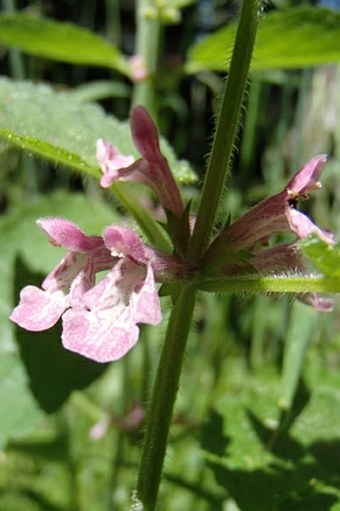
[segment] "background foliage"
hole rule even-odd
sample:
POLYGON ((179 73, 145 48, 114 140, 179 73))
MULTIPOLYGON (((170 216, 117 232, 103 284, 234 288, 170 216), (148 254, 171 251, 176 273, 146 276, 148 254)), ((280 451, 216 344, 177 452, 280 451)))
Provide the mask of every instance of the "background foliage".
MULTIPOLYGON (((0 137, 1 278, 0 295, 0 404, 0 510, 54 511, 127 510, 135 483, 144 411, 166 325, 143 328, 139 344, 124 360, 103 367, 61 349, 59 327, 34 335, 14 327, 7 319, 23 284, 40 282, 62 255, 62 250, 50 246, 34 224, 36 217, 57 215, 71 219, 89 233, 99 233, 106 224, 127 221, 125 211, 135 190, 123 190, 114 197, 99 189, 94 145, 97 137, 109 138, 125 153, 134 153, 126 122, 134 89, 128 57, 134 52, 135 4, 127 2, 90 0, 45 2, 3 0, 0 21, 0 137), (127 196, 123 209, 116 199, 127 196)), ((340 511, 340 441, 339 310, 337 302, 333 315, 321 315, 286 297, 274 301, 270 296, 244 300, 201 294, 198 304, 174 420, 161 498, 164 510, 340 511)), ((266 5, 255 54, 251 84, 237 142, 233 171, 221 210, 221 218, 236 217, 270 193, 278 192, 299 164, 321 151, 330 155, 322 180, 324 188, 307 204, 317 223, 339 233, 339 145, 339 12, 326 6, 277 4, 266 5)), ((164 2, 159 12, 164 28, 164 40, 155 89, 159 126, 175 152, 164 142, 165 151, 185 196, 196 196, 197 184, 203 172, 223 72, 229 62, 223 48, 232 46, 237 7, 233 1, 202 1, 164 2)), ((312 242, 304 249, 322 271, 332 263, 320 257, 318 243, 312 242)), ((163 308, 166 316, 171 304, 163 298, 163 308)))

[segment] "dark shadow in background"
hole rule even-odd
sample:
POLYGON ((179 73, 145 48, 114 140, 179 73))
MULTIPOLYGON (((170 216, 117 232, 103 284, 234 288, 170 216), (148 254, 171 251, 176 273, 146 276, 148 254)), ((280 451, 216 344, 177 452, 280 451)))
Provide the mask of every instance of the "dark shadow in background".
POLYGON ((202 447, 209 455, 207 464, 212 471, 219 486, 231 496, 236 502, 241 511, 329 511, 334 504, 340 502, 335 490, 340 488, 340 437, 330 440, 322 440, 314 442, 309 445, 304 445, 290 434, 290 428, 309 400, 309 391, 301 381, 289 420, 283 422, 284 426, 276 435, 260 421, 253 411, 248 410, 247 415, 254 432, 266 450, 270 451, 275 457, 274 461, 262 469, 232 468, 227 467, 228 455, 228 446, 231 440, 227 433, 229 425, 223 424, 224 418, 214 410, 210 411, 207 422, 203 427, 201 442, 202 447))
MULTIPOLYGON (((27 373, 32 393, 42 409, 48 413, 53 413, 66 401, 73 390, 79 390, 84 388, 101 376, 109 364, 100 364, 64 349, 61 343, 61 321, 54 327, 44 332, 29 332, 16 326, 16 340, 18 344, 21 358, 27 373)), ((15 264, 14 299, 13 303, 17 303, 21 288, 26 284, 41 286, 44 276, 40 274, 32 273, 21 259, 17 258, 15 264)))

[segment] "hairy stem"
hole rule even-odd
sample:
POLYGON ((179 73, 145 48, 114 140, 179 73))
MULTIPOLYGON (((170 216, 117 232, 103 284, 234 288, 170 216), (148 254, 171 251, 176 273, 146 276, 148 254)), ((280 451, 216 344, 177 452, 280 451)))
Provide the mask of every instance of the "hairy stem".
MULTIPOLYGON (((154 511, 156 503, 167 444, 169 429, 181 373, 184 354, 193 313, 196 296, 196 291, 191 285, 183 285, 170 316, 166 337, 156 375, 147 417, 146 429, 139 471, 137 490, 137 498, 144 511, 154 511)), ((198 261, 206 249, 211 236, 233 146, 234 137, 236 132, 256 34, 258 19, 258 0, 244 0, 228 79, 222 101, 222 105, 207 173, 198 215, 191 244, 189 248, 188 258, 190 262, 198 261)), ((159 49, 159 31, 157 36, 155 26, 149 24, 148 28, 149 36, 145 32, 148 20, 145 16, 145 8, 153 3, 151 0, 139 0, 139 9, 144 8, 138 14, 140 39, 137 48, 139 54, 149 59, 151 54, 150 40, 158 36, 153 52, 159 49), (149 41, 142 41, 143 37, 149 37, 149 41)), ((150 98, 146 92, 136 87, 135 102, 136 98, 143 97, 142 103, 152 110, 150 98)), ((144 86, 150 86, 152 91, 152 82, 145 81, 144 86)), ((153 71, 150 67, 151 60, 147 61, 149 72, 153 71)))
POLYGON ((155 507, 166 449, 170 424, 181 373, 183 359, 195 303, 196 293, 191 287, 183 286, 171 313, 166 336, 157 371, 147 417, 147 423, 139 471, 137 490, 137 497, 142 504, 144 511, 153 511, 155 507))
POLYGON ((254 46, 258 24, 258 12, 259 4, 258 0, 243 0, 228 77, 225 85, 211 153, 209 161, 202 195, 192 240, 189 250, 189 257, 193 260, 199 260, 208 246, 215 222, 233 149, 234 141, 240 117, 240 113, 254 46))
POLYGON ((340 286, 340 279, 333 277, 292 275, 276 276, 261 276, 257 274, 255 275, 250 275, 230 277, 206 280, 200 282, 196 282, 197 287, 202 290, 210 292, 245 293, 304 293, 308 292, 313 293, 319 293, 317 292, 328 293, 339 292, 340 286))

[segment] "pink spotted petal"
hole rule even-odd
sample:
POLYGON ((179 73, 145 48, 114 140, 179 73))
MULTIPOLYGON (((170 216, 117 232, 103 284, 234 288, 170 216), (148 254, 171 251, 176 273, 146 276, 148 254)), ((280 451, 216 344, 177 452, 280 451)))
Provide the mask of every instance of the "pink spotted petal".
MULTIPOLYGON (((112 257, 109 250, 103 246, 86 255, 87 258, 80 271, 74 278, 71 284, 69 292, 69 301, 71 307, 75 307, 82 303, 84 294, 95 286, 96 274, 104 270, 111 270, 116 263, 117 259, 112 257)), ((79 257, 84 254, 78 254, 79 257)))
POLYGON ((144 265, 138 265, 129 259, 123 258, 118 261, 110 273, 98 284, 84 295, 81 306, 70 309, 63 314, 63 331, 62 340, 65 347, 99 362, 106 362, 119 359, 129 351, 138 340, 139 330, 135 323, 142 322, 156 324, 161 320, 159 301, 151 267, 147 271, 144 265))
POLYGON ((69 252, 44 280, 42 286, 43 289, 52 292, 61 290, 66 294, 69 292, 72 282, 87 263, 89 257, 84 253, 69 252))
POLYGON ((53 326, 58 320, 68 305, 68 298, 62 291, 53 293, 46 292, 34 286, 25 286, 20 293, 20 301, 11 314, 10 319, 22 327, 30 331, 43 331, 53 326))
POLYGON ((149 324, 156 325, 160 323, 162 319, 162 315, 160 305, 159 296, 156 288, 155 283, 154 275, 150 264, 147 268, 147 273, 144 284, 140 291, 137 295, 136 300, 136 310, 135 319, 136 323, 145 323, 149 324))
POLYGON ((81 288, 85 292, 95 284, 95 274, 101 271, 111 269, 115 261, 111 255, 109 250, 103 245, 87 253, 81 252, 68 252, 62 260, 45 279, 42 285, 42 288, 51 292, 55 290, 62 290, 66 294, 69 292, 73 282, 73 288, 77 287, 79 292, 81 288))
POLYGON ((41 218, 36 221, 39 226, 47 235, 52 245, 64 247, 72 251, 81 251, 85 252, 93 250, 103 244, 101 238, 97 236, 88 236, 74 224, 71 222, 62 218, 53 217, 49 218, 41 218))
POLYGON ((139 334, 139 328, 134 324, 127 321, 130 318, 122 317, 120 309, 106 309, 100 312, 93 310, 80 309, 69 309, 63 316, 63 327, 62 342, 65 348, 82 355, 90 359, 103 363, 120 359, 136 344, 139 334))

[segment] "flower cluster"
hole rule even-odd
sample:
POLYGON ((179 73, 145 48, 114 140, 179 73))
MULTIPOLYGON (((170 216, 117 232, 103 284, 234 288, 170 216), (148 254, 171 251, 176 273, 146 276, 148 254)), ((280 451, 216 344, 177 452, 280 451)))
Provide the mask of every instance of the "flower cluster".
POLYGON ((131 132, 134 143, 142 158, 135 161, 133 157, 121 155, 118 150, 108 142, 101 139, 97 141, 97 160, 103 172, 103 176, 101 180, 101 185, 106 188, 116 181, 131 181, 140 183, 150 187, 155 191, 162 207, 178 216, 182 214, 184 209, 179 190, 169 167, 167 160, 160 151, 159 140, 157 129, 151 118, 145 108, 138 106, 132 110, 131 117, 131 132))
MULTIPOLYGON (((162 320, 156 280, 163 282, 179 277, 181 268, 176 259, 148 246, 130 229, 117 226, 105 227, 102 236, 88 236, 70 221, 59 218, 46 218, 37 220, 38 225, 46 233, 52 245, 64 247, 68 253, 43 282, 42 289, 28 285, 21 291, 19 305, 12 311, 11 319, 23 328, 32 331, 41 331, 50 328, 62 317, 63 326, 62 341, 65 348, 99 362, 105 362, 118 359, 125 355, 137 342, 139 334, 138 323, 157 324, 162 320), (108 274, 96 284, 96 275, 104 270, 108 274)), ((98 162, 104 174, 101 184, 105 187, 117 180, 132 180, 151 186, 157 193, 162 206, 175 214, 181 214, 183 207, 179 192, 166 160, 160 151, 157 129, 144 108, 138 106, 132 113, 131 125, 133 139, 143 158, 135 162, 133 157, 121 155, 111 144, 99 140, 97 144, 98 162)))
MULTIPOLYGON (((67 249, 67 254, 43 282, 42 289, 32 286, 25 287, 21 292, 19 305, 12 312, 11 319, 26 330, 39 331, 52 327, 62 316, 63 327, 62 342, 66 348, 101 363, 118 359, 127 353, 138 340, 140 323, 157 324, 161 321, 161 310, 156 283, 190 278, 190 261, 181 260, 148 246, 131 230, 121 226, 109 226, 104 229, 102 236, 88 236, 72 223, 61 218, 44 218, 37 222, 52 244, 67 249), (101 281, 96 281, 97 274, 106 271, 101 281)), ((268 247, 267 241, 276 233, 287 232, 294 234, 296 239, 303 239, 314 233, 328 244, 334 243, 332 235, 314 225, 310 219, 295 208, 297 200, 306 196, 312 191, 320 187, 319 178, 326 159, 323 154, 311 160, 297 172, 283 191, 267 199, 223 230, 210 246, 193 274, 201 269, 203 275, 210 271, 221 276, 248 274, 250 268, 263 274, 292 271, 305 272, 305 264, 296 242, 268 247)), ((163 209, 180 222, 183 217, 184 208, 180 194, 166 159, 160 151, 158 131, 144 107, 136 107, 131 114, 132 138, 142 158, 136 160, 131 156, 124 156, 108 142, 99 139, 97 146, 97 159, 103 173, 101 185, 107 187, 117 180, 138 182, 150 187, 155 191, 163 209)), ((307 293, 301 298, 319 310, 328 311, 332 306, 332 301, 307 293)))
POLYGON ((138 341, 139 331, 136 323, 158 324, 161 320, 160 306, 154 275, 158 268, 154 268, 148 254, 138 236, 129 229, 113 226, 105 228, 103 237, 87 236, 76 226, 66 220, 55 218, 38 220, 38 224, 45 231, 53 245, 65 247, 68 251, 66 255, 44 281, 41 289, 34 286, 27 286, 21 292, 19 305, 12 311, 11 319, 28 330, 39 331, 52 327, 62 315, 63 325, 62 342, 66 348, 97 361, 102 362, 119 359, 138 341), (96 273, 107 270, 107 274, 99 283, 95 283, 96 273))
MULTIPOLYGON (((227 275, 236 275, 249 272, 249 265, 257 271, 266 275, 281 272, 287 273, 292 272, 302 274, 306 273, 306 264, 295 240, 302 240, 312 235, 316 235, 328 245, 332 245, 334 241, 333 235, 327 231, 319 228, 303 213, 296 209, 296 204, 299 199, 308 197, 309 193, 321 187, 319 178, 326 161, 326 155, 318 155, 306 163, 293 177, 283 191, 265 200, 223 230, 210 247, 204 258, 207 262, 212 264, 217 252, 217 256, 222 262, 222 274, 227 275), (269 239, 279 233, 291 233, 295 238, 294 242, 268 246, 269 239), (224 258, 220 253, 222 245, 225 252, 224 258), (229 264, 223 262, 228 258, 229 264)), ((332 300, 314 294, 306 293, 299 298, 321 311, 332 311, 333 304, 332 300)))

